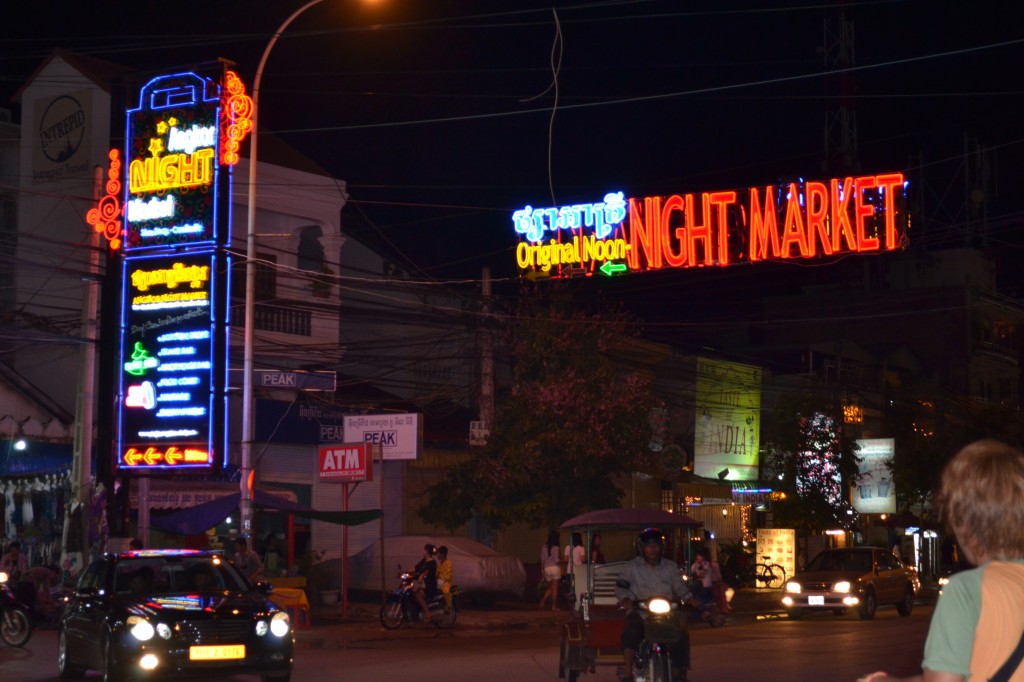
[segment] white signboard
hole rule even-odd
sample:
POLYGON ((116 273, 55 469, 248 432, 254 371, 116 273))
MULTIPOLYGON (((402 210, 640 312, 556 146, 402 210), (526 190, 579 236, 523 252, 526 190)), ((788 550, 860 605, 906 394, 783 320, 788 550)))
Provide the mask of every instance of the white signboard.
POLYGON ((703 358, 698 358, 696 380, 696 412, 694 474, 701 476, 726 480, 756 480, 758 476, 761 387, 762 370, 755 366, 703 358))
POLYGON ((860 459, 858 480, 854 482, 852 489, 852 505, 858 513, 896 513, 896 493, 886 461, 894 458, 895 440, 891 438, 886 439, 860 439, 856 441, 860 448, 857 454, 860 459))
POLYGON ((796 571, 796 542, 795 529, 758 528, 757 533, 757 562, 773 563, 782 566, 786 573, 787 578, 793 576, 796 571), (763 559, 766 555, 769 559, 763 559))
POLYGON ((344 421, 344 434, 346 442, 363 442, 379 446, 384 460, 416 460, 422 444, 422 414, 384 414, 373 415, 345 416, 344 421))

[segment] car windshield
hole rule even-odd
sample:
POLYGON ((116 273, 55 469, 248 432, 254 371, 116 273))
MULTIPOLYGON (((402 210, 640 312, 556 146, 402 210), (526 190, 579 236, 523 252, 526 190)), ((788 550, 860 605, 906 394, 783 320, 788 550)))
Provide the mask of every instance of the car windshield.
POLYGON ((244 591, 248 589, 240 575, 228 562, 209 556, 155 556, 149 555, 121 559, 117 562, 114 577, 114 593, 126 595, 133 594, 155 595, 211 591, 244 591))
POLYGON ((821 552, 806 567, 806 571, 841 571, 868 572, 872 567, 871 555, 866 552, 821 552))

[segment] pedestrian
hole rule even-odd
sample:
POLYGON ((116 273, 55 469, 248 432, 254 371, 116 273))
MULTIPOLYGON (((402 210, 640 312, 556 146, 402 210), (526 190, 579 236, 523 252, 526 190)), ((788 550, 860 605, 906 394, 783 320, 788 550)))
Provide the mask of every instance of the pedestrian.
POLYGON ((234 564, 250 583, 254 583, 262 579, 264 567, 258 554, 254 551, 249 549, 247 540, 243 537, 238 537, 235 542, 236 550, 233 560, 234 564))
POLYGON ((559 547, 559 532, 552 530, 549 534, 547 541, 541 548, 540 559, 542 576, 545 583, 544 592, 540 600, 539 607, 543 608, 546 601, 550 601, 552 610, 558 610, 558 593, 562 572, 559 547))
POLYGON ((713 572, 710 551, 707 547, 700 547, 690 568, 691 588, 694 595, 704 606, 709 606, 713 599, 713 572))
POLYGON ((272 532, 267 534, 264 544, 264 552, 262 560, 264 566, 265 574, 272 576, 280 576, 283 572, 285 560, 284 562, 283 554, 279 546, 277 536, 272 532))
POLYGON ((860 682, 964 682, 968 680, 994 682, 1024 682, 1024 669, 1020 665, 1024 650, 1024 556, 1024 452, 994 440, 981 440, 966 446, 953 457, 944 469, 936 499, 943 519, 957 538, 963 554, 976 567, 951 576, 936 605, 925 644, 921 674, 905 678, 895 678, 882 671, 860 678, 860 682))
POLYGON ((589 560, 591 564, 601 564, 605 563, 605 558, 601 550, 601 543, 602 539, 600 534, 595 532, 591 537, 590 548, 590 556, 589 560))
POLYGON ((582 595, 587 592, 586 580, 587 576, 586 566, 587 560, 587 553, 581 533, 573 532, 571 538, 571 543, 565 547, 566 574, 571 575, 575 594, 575 608, 581 608, 582 602, 582 595))

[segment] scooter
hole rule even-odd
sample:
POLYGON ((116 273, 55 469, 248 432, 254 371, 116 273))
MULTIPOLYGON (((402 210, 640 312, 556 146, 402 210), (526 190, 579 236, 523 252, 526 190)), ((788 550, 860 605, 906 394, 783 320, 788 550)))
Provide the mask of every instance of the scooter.
MULTIPOLYGON (((412 573, 404 572, 400 576, 400 584, 388 597, 380 612, 380 620, 385 629, 396 629, 407 623, 419 622, 423 620, 420 605, 417 600, 415 594, 419 582, 412 573)), ((454 599, 458 587, 452 586, 447 598, 438 590, 428 604, 431 616, 431 622, 442 628, 452 628, 456 622, 457 610, 454 599)))
POLYGON ((727 615, 731 609, 730 602, 736 591, 722 583, 715 583, 711 596, 703 600, 699 605, 694 607, 691 618, 695 622, 706 622, 712 627, 723 627, 727 621, 727 615))
MULTIPOLYGON (((640 614, 644 622, 644 639, 634 652, 633 678, 623 682, 672 682, 672 663, 669 651, 670 645, 677 643, 686 636, 685 621, 679 602, 660 597, 653 597, 645 601, 634 602, 634 607, 640 614)), ((686 680, 686 672, 682 670, 682 680, 686 680)), ((619 679, 624 679, 621 670, 619 679)))
POLYGON ((33 627, 28 608, 15 596, 9 584, 8 573, 0 572, 0 638, 11 647, 22 647, 28 642, 31 636, 33 627))

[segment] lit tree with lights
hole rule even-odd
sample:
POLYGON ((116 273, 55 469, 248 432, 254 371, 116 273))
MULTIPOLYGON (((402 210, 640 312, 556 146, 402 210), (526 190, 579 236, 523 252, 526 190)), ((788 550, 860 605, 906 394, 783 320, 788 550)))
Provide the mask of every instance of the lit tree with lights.
POLYGON ((787 399, 766 418, 763 439, 767 465, 780 476, 779 487, 788 494, 786 500, 772 503, 776 526, 795 528, 803 533, 818 532, 839 527, 849 528, 857 519, 848 500, 848 490, 858 473, 857 445, 853 439, 846 436, 834 418, 815 405, 811 396, 787 399))

